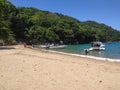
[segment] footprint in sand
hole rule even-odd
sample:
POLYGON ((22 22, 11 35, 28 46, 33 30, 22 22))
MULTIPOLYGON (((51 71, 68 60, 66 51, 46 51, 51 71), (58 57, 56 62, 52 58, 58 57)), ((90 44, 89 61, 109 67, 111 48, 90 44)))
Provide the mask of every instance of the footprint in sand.
POLYGON ((99 83, 102 83, 102 80, 100 80, 99 83))

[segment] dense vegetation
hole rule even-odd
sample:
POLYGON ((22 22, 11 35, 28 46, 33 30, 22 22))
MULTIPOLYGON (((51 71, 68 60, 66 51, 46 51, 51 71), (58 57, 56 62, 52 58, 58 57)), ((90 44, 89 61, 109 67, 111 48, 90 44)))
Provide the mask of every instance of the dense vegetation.
POLYGON ((54 13, 46 11, 39 10, 35 8, 24 8, 26 7, 17 8, 8 1, 6 0, 0 0, 0 39, 4 41, 5 42, 10 42, 14 40, 20 42, 39 43, 47 43, 45 42, 54 43, 58 43, 61 41, 62 41, 66 44, 84 43, 88 43, 92 41, 100 41, 104 42, 109 41, 120 41, 120 31, 115 30, 111 27, 104 24, 100 24, 94 21, 88 21, 82 22, 74 18, 57 13, 54 13))

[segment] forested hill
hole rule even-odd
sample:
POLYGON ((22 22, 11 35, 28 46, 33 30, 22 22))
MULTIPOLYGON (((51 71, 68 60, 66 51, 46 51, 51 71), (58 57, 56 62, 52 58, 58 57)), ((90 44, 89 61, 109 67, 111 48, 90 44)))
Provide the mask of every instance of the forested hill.
POLYGON ((88 21, 82 22, 76 19, 62 14, 49 12, 50 11, 45 11, 39 10, 35 8, 27 8, 25 7, 17 8, 9 2, 5 0, 4 0, 0 1, 0 9, 1 7, 0 14, 0 37, 3 41, 8 42, 13 40, 25 42, 38 43, 47 43, 45 42, 54 43, 58 43, 61 41, 62 41, 66 44, 84 43, 88 43, 92 41, 100 41, 104 42, 109 41, 120 41, 120 31, 118 31, 107 25, 98 23, 94 21, 88 21), (5 1, 5 3, 3 2, 1 1, 5 1))

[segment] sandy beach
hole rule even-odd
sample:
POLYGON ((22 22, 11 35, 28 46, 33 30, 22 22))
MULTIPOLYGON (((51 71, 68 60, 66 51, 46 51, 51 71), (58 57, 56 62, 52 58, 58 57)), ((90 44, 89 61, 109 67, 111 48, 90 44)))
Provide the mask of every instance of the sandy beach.
POLYGON ((55 53, 50 52, 41 50, 26 48, 23 47, 23 45, 19 45, 15 46, 10 46, 11 48, 4 49, 0 49, 0 90, 120 90, 120 63, 116 63, 105 61, 97 61, 97 60, 80 57, 67 55, 55 53))

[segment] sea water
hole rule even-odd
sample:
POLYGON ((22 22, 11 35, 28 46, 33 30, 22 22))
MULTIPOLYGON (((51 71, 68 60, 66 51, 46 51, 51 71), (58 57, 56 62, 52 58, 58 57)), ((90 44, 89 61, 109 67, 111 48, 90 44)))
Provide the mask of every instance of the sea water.
MULTIPOLYGON (((101 51, 91 51, 87 54, 90 56, 93 56, 103 58, 108 58, 113 59, 120 60, 120 42, 111 42, 107 43, 103 43, 105 46, 105 50, 101 51)), ((78 45, 67 45, 67 47, 63 49, 55 49, 55 50, 64 52, 69 53, 77 54, 84 55, 85 55, 85 54, 84 50, 87 49, 88 49, 92 46, 89 44, 80 44, 78 45)))

